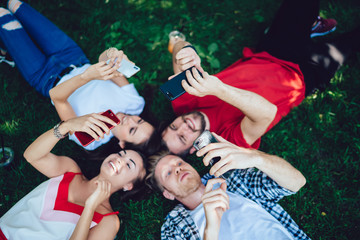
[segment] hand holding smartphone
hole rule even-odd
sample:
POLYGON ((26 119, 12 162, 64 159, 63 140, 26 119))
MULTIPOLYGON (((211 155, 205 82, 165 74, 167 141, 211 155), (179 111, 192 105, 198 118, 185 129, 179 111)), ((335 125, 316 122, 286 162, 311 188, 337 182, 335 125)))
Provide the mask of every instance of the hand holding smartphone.
MULTIPOLYGON (((140 68, 133 63, 123 58, 120 63, 120 67, 116 70, 121 73, 127 78, 129 78, 135 74, 139 71, 140 71, 140 68)), ((105 62, 108 64, 110 63, 110 59, 109 59, 105 62)), ((116 64, 117 59, 116 57, 115 62, 116 64)))
MULTIPOLYGON (((185 89, 182 87, 181 82, 182 80, 186 80, 189 84, 187 77, 186 76, 186 71, 190 69, 191 75, 192 73, 191 69, 194 67, 190 67, 192 68, 187 69, 174 77, 162 85, 160 87, 161 92, 171 101, 179 97, 180 96, 185 93, 185 89)), ((197 69, 197 70, 201 77, 202 77, 202 73, 197 69)))
MULTIPOLYGON (((212 135, 210 131, 206 130, 194 141, 193 145, 196 150, 199 150, 203 148, 209 144, 212 143, 216 143, 218 142, 216 138, 212 135)), ((215 157, 210 160, 209 164, 212 166, 216 163, 222 158, 219 157, 215 157)))
MULTIPOLYGON (((75 132, 74 134, 82 145, 82 146, 86 147, 87 146, 91 143, 95 141, 95 140, 92 136, 85 132, 75 132)), ((109 109, 101 114, 102 115, 107 117, 114 121, 117 124, 121 123, 120 122, 120 121, 114 113, 109 109)), ((114 126, 106 122, 104 122, 109 129, 115 128, 114 127, 114 126)), ((103 132, 105 133, 104 129, 103 132)))
MULTIPOLYGON (((194 141, 193 145, 196 150, 199 150, 211 143, 217 143, 218 141, 211 133, 210 131, 206 130, 194 141)), ((219 156, 212 158, 209 163, 211 167, 212 166, 215 165, 217 162, 221 160, 221 157, 219 156)), ((220 176, 221 178, 225 179, 230 176, 230 175, 232 171, 228 171, 220 176)), ((207 154, 203 155, 206 156, 206 155, 207 154)))

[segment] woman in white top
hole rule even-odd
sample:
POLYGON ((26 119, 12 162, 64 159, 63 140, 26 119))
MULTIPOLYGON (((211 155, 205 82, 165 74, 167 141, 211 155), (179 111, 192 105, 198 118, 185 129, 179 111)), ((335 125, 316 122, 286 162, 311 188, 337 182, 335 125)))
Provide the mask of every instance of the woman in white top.
MULTIPOLYGON (((51 98, 61 120, 67 120, 74 117, 94 113, 103 112, 110 109, 120 118, 121 123, 111 130, 111 134, 100 141, 96 141, 84 148, 88 150, 93 150, 106 143, 114 136, 118 139, 121 147, 126 148, 127 143, 142 150, 146 148, 150 138, 154 132, 154 127, 138 116, 143 110, 145 102, 131 83, 117 70, 122 59, 128 59, 124 52, 111 47, 100 55, 98 63, 91 65, 81 48, 62 31, 46 18, 27 4, 17 0, 9 0, 8 5, 8 10, 0 7, 0 49, 2 53, 8 52, 15 62, 17 67, 27 82, 43 95, 51 98), (109 65, 105 62, 110 59, 109 65)), ((70 139, 80 144, 74 136, 70 136, 70 139)))
POLYGON ((74 160, 68 157, 55 155, 50 152, 59 140, 72 131, 83 131, 93 135, 97 133, 100 137, 104 135, 101 130, 88 127, 90 123, 101 126, 109 134, 109 130, 102 121, 115 125, 113 121, 99 114, 92 114, 68 120, 42 134, 26 149, 24 156, 31 165, 50 179, 41 184, 22 199, 0 218, 0 239, 42 239, 46 240, 57 239, 94 239, 111 240, 115 238, 120 226, 120 222, 117 216, 118 212, 114 212, 109 202, 109 196, 119 190, 128 191, 132 190, 143 181, 146 174, 145 166, 146 161, 140 154, 132 150, 123 150, 117 153, 110 154, 102 163, 99 175, 90 180, 83 176, 79 167, 74 160))

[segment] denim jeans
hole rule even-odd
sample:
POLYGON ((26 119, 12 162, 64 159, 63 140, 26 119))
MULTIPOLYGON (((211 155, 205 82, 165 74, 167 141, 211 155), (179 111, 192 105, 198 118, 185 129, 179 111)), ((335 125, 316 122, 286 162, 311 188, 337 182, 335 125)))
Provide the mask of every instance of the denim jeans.
POLYGON ((14 14, 6 14, 0 18, 0 37, 1 45, 8 51, 25 80, 39 92, 49 98, 49 91, 53 86, 55 80, 61 72, 72 64, 76 66, 81 66, 89 61, 82 50, 73 40, 46 18, 26 3, 22 3, 14 14), (21 24, 20 28, 5 29, 3 25, 17 20, 21 24))

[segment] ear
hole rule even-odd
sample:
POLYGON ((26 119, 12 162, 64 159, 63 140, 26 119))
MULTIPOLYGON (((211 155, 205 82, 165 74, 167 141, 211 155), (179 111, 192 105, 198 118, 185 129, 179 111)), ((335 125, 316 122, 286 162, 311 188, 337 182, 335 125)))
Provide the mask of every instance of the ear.
POLYGON ((124 191, 129 191, 133 189, 133 183, 126 183, 128 184, 124 185, 123 190, 124 191))
POLYGON ((166 190, 163 191, 163 196, 168 199, 170 200, 174 200, 175 198, 175 196, 166 190))
POLYGON ((193 147, 191 147, 189 151, 190 154, 192 154, 197 150, 193 147))
POLYGON ((121 140, 119 140, 119 144, 122 149, 126 148, 125 147, 125 141, 121 140))

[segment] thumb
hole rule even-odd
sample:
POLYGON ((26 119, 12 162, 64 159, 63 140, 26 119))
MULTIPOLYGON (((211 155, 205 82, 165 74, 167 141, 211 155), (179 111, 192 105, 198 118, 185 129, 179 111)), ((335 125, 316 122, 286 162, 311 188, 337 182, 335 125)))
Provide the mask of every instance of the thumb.
POLYGON ((226 192, 227 186, 226 182, 223 182, 220 186, 221 189, 225 192, 226 192))

